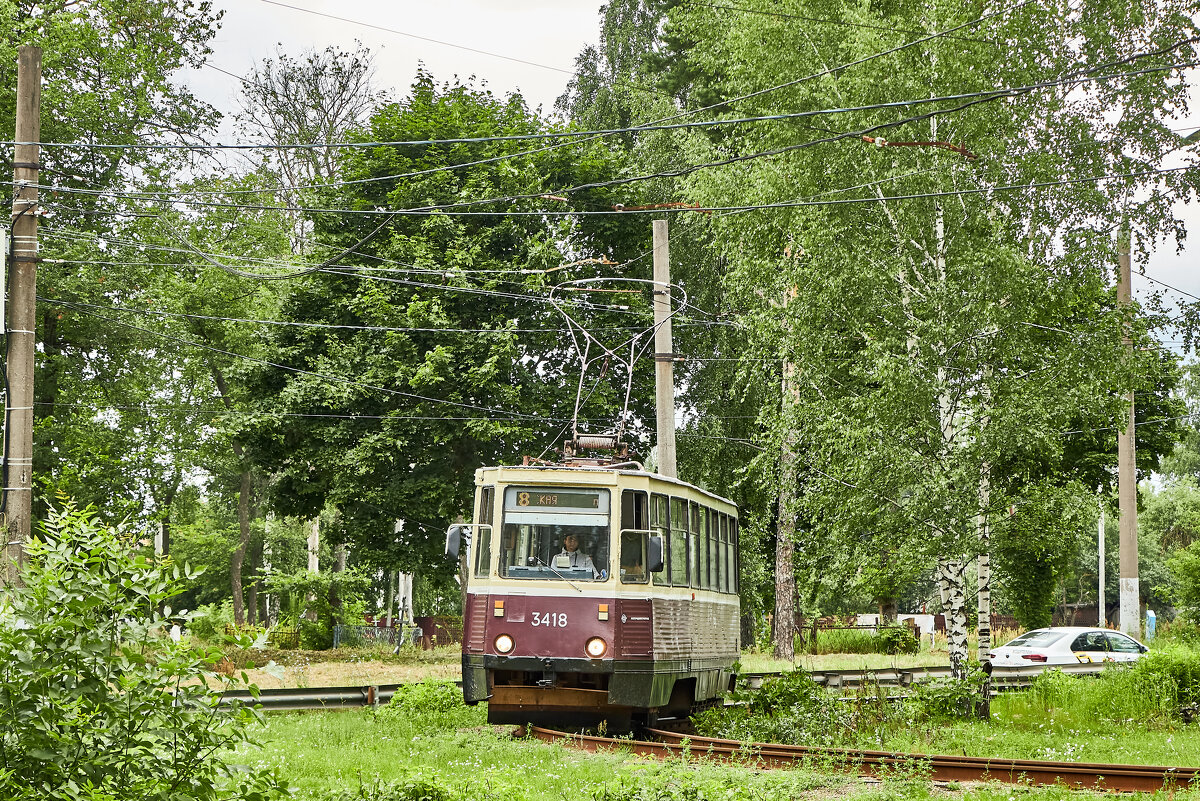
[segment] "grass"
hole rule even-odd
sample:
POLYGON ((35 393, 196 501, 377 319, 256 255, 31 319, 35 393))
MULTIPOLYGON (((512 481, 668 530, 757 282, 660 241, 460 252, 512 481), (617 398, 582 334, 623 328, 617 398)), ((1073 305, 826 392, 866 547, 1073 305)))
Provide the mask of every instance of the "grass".
MULTIPOLYGON (((295 789, 295 797, 312 801, 456 801, 460 799, 618 801, 765 801, 782 797, 810 801, 848 797, 858 801, 1043 801, 1099 799, 1100 795, 1056 788, 974 784, 932 785, 917 771, 900 770, 881 782, 843 774, 825 765, 787 771, 757 771, 735 766, 707 765, 696 759, 662 762, 636 757, 625 751, 590 754, 511 736, 511 727, 488 727, 485 706, 462 707, 456 687, 425 685, 404 693, 387 709, 321 713, 289 713, 269 715, 259 733, 265 747, 232 755, 235 761, 257 761, 277 768, 295 789)), ((1152 689, 1137 683, 1127 670, 1103 678, 1055 676, 1034 691, 1007 694, 993 701, 993 722, 929 720, 915 716, 890 726, 858 724, 842 733, 840 744, 893 751, 1113 763, 1200 766, 1200 736, 1162 709, 1152 689)), ((795 665, 820 669, 946 664, 948 657, 941 649, 912 656, 855 655, 800 657, 795 665)), ((370 666, 458 677, 459 653, 450 648, 395 663, 365 652, 341 664, 347 671, 370 666)), ((748 653, 741 663, 746 672, 794 667, 748 653)), ((1200 790, 1174 793, 1179 801, 1200 801, 1200 790)))
MULTIPOLYGON (((502 799, 506 801, 560 801, 565 798, 600 801, 764 801, 781 798, 825 799, 851 797, 859 801, 946 799, 950 797, 973 801, 1047 801, 1069 798, 1084 801, 1100 796, 1054 788, 974 784, 940 787, 901 770, 881 784, 840 773, 810 770, 760 771, 738 767, 700 764, 700 760, 651 761, 621 751, 593 754, 511 737, 509 729, 486 726, 484 706, 440 712, 393 712, 289 713, 269 717, 261 733, 266 742, 264 749, 241 756, 277 767, 295 789, 295 798, 313 801, 340 798, 343 792, 388 801, 423 797, 417 794, 368 795, 374 786, 434 787, 446 792, 444 796, 425 794, 432 799, 502 799)), ((1129 727, 1087 732, 1067 728, 964 723, 888 739, 886 749, 1106 762, 1196 764, 1194 735, 1180 731, 1143 732, 1129 727)), ((1200 799, 1200 790, 1176 793, 1177 799, 1200 799)))
POLYGON ((620 752, 589 754, 532 740, 512 739, 509 728, 494 728, 486 725, 484 706, 473 709, 462 707, 449 713, 395 714, 354 711, 327 714, 299 713, 271 716, 262 733, 266 743, 262 751, 240 755, 278 768, 294 787, 296 799, 335 799, 338 793, 381 784, 411 782, 415 777, 448 791, 450 798, 558 801, 565 798, 653 799, 659 797, 685 799, 722 798, 731 801, 798 797, 811 792, 837 794, 854 780, 844 776, 823 776, 807 771, 749 773, 742 768, 648 761, 620 752), (660 786, 693 793, 666 796, 630 794, 633 789, 660 786))

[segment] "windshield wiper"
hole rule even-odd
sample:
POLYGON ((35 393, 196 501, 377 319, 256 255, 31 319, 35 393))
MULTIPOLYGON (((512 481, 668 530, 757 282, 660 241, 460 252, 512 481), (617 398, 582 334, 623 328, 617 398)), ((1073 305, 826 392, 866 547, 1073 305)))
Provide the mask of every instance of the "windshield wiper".
POLYGON ((577 586, 563 575, 556 570, 553 566, 544 563, 538 556, 534 555, 531 558, 535 560, 540 565, 549 569, 557 576, 568 584, 582 594, 582 589, 577 586))

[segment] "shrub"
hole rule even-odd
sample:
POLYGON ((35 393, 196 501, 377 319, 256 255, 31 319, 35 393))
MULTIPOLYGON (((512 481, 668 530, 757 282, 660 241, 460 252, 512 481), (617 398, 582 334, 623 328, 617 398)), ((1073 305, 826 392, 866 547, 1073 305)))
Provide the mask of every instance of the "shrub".
POLYGON ((1173 694, 1173 701, 1177 712, 1179 707, 1200 703, 1200 653, 1183 647, 1176 646, 1161 648, 1143 657, 1134 665, 1133 672, 1141 675, 1165 677, 1171 682, 1170 690, 1173 694))
POLYGON ((714 708, 692 717, 698 734, 747 741, 801 743, 819 745, 827 745, 839 742, 852 723, 851 710, 834 696, 815 683, 809 674, 801 671, 795 671, 766 679, 757 692, 737 691, 733 700, 744 702, 742 706, 714 708))
POLYGON ((163 635, 172 614, 163 604, 181 590, 180 571, 135 553, 132 539, 119 530, 101 526, 90 511, 68 510, 51 515, 42 535, 28 542, 28 559, 21 572, 23 586, 9 589, 6 605, 0 612, 0 708, 5 724, 0 730, 0 798, 45 801, 102 801, 266 799, 282 792, 273 774, 260 769, 229 765, 212 755, 247 742, 246 727, 258 717, 248 708, 218 705, 218 696, 202 682, 221 654, 182 645, 163 635))
POLYGON ((453 682, 427 680, 417 683, 402 685, 397 688, 389 705, 403 712, 416 714, 449 712, 464 706, 462 691, 453 682))
POLYGON ((202 640, 209 642, 217 642, 221 640, 227 626, 233 625, 233 613, 231 600, 219 604, 215 603, 200 606, 191 614, 188 625, 188 633, 202 640))
POLYGON ((913 629, 903 626, 892 626, 880 628, 877 636, 884 654, 917 654, 920 648, 920 642, 913 629))
POLYGON ((913 684, 912 694, 906 701, 909 712, 915 719, 933 721, 960 719, 973 716, 982 696, 986 676, 977 665, 970 665, 965 679, 942 679, 913 684))

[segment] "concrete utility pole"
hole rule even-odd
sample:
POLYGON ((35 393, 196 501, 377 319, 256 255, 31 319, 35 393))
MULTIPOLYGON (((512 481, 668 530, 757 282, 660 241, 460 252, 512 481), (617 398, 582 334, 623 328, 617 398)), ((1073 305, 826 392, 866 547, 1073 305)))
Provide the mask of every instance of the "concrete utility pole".
MULTIPOLYGON (((1120 631, 1136 636, 1141 635, 1137 522, 1137 505, 1134 392, 1130 390, 1126 395, 1128 409, 1125 430, 1118 435, 1118 467, 1120 530, 1119 549, 1119 567, 1120 631)), ((1125 310, 1131 305, 1130 236, 1127 230, 1121 232, 1118 244, 1119 274, 1118 287, 1118 305, 1125 310)), ((1132 353, 1133 345, 1127 324, 1122 339, 1127 350, 1132 353)))
POLYGON ((7 399, 6 444, 6 482, 4 486, 6 547, 3 568, 0 572, 0 583, 13 586, 19 582, 19 569, 31 530, 32 497, 33 392, 35 363, 37 227, 40 119, 41 48, 21 45, 18 52, 17 92, 14 167, 14 189, 10 294, 6 361, 10 393, 7 399))
POLYGON ((676 456, 673 369, 674 358, 671 322, 672 310, 670 280, 668 224, 666 220, 653 220, 653 257, 655 344, 657 443, 656 454, 659 474, 673 478, 677 476, 676 456))
POLYGON ((1107 627, 1105 591, 1106 573, 1105 533, 1106 523, 1105 509, 1101 503, 1098 527, 1098 626, 1107 627))

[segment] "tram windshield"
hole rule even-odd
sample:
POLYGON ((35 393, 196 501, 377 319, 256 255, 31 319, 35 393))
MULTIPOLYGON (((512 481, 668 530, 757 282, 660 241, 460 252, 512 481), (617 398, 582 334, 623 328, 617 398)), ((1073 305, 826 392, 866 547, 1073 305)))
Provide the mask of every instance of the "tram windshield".
POLYGON ((547 580, 602 581, 609 576, 609 490, 585 488, 507 487, 504 498, 504 520, 501 534, 500 575, 507 578, 547 580))

